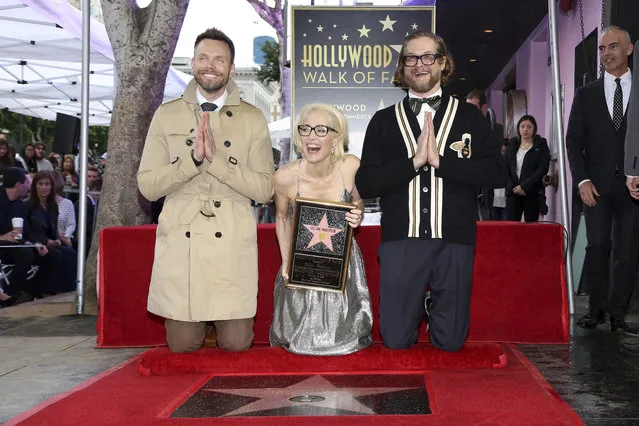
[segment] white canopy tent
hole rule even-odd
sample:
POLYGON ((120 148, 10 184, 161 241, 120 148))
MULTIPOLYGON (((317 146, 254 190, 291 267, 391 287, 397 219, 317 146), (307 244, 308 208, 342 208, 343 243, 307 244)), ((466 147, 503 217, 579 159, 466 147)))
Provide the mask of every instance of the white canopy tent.
MULTIPOLYGON (((56 112, 80 117, 81 106, 82 30, 82 13, 64 0, 0 0, 0 107, 19 113, 51 120, 56 120, 56 112)), ((115 92, 115 69, 113 52, 104 25, 92 19, 91 25, 90 60, 90 86, 89 125, 109 125, 115 92)), ((165 100, 179 97, 191 76, 171 68, 166 83, 165 100)))
POLYGON ((270 136, 273 141, 282 138, 287 138, 291 137, 291 131, 290 127, 291 123, 291 117, 285 117, 268 124, 270 136))

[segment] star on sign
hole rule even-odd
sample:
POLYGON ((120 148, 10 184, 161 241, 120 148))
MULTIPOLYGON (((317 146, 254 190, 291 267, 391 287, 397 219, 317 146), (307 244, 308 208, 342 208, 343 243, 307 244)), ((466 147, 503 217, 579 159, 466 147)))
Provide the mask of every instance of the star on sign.
POLYGON ((348 40, 348 38, 349 36, 345 34, 342 35, 342 40, 348 40))
POLYGON ((333 28, 337 28, 337 24, 333 24, 333 28))
POLYGON ((412 30, 416 30, 418 29, 418 25, 415 23, 414 22, 411 26, 412 30))
POLYGON ((310 23, 312 23, 312 19, 309 18, 308 21, 310 23))
POLYGON ((369 38, 368 32, 369 33, 371 29, 366 28, 366 26, 364 25, 361 27, 363 28, 356 30, 360 32, 360 38, 365 37, 369 38))
POLYGON ((383 25, 382 32, 388 29, 394 32, 393 28, 393 24, 394 24, 398 21, 394 20, 395 21, 391 20, 390 19, 389 15, 387 15, 385 20, 384 21, 380 20, 377 22, 379 22, 383 25))
POLYGON ((332 36, 328 36, 328 40, 332 40, 332 36))
POLYGON ((372 415, 376 414, 371 408, 359 402, 356 397, 394 392, 403 390, 416 389, 412 387, 364 388, 351 388, 337 387, 325 378, 321 376, 313 376, 285 388, 233 389, 206 389, 209 391, 258 398, 260 399, 227 413, 223 417, 244 415, 254 412, 301 406, 312 406, 336 410, 344 410, 360 414, 367 414, 372 415), (288 399, 299 395, 319 396, 324 398, 320 401, 307 400, 303 403, 293 402, 288 399))
POLYGON ((307 34, 305 33, 303 33, 303 37, 307 37, 307 34))
POLYGON ((337 228, 333 228, 329 227, 326 214, 325 213, 318 225, 304 225, 313 235, 312 240, 308 243, 307 249, 312 247, 317 244, 322 243, 331 251, 333 251, 332 236, 339 233, 343 231, 343 229, 337 228))
POLYGON ((324 27, 320 25, 317 27, 317 31, 319 32, 323 32, 323 29, 324 27))

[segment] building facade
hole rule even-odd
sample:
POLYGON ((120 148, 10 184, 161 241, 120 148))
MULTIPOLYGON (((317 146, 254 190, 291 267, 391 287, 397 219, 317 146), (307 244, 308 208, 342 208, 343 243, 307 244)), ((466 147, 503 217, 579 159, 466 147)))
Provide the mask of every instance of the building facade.
MULTIPOLYGON (((259 108, 264 114, 269 123, 275 121, 280 118, 279 99, 279 86, 276 82, 265 85, 257 79, 257 68, 236 68, 233 79, 239 88, 243 100, 259 108)), ((191 64, 191 58, 181 57, 175 57, 172 61, 172 67, 177 70, 192 75, 191 64)))

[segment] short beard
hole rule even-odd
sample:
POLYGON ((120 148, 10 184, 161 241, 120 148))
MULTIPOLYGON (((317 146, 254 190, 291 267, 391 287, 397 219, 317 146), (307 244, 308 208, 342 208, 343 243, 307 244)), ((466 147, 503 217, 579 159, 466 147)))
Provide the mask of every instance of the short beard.
POLYGON ((201 89, 209 94, 213 94, 217 92, 222 88, 228 83, 229 77, 227 76, 221 79, 219 83, 215 84, 209 84, 205 83, 202 79, 200 79, 199 75, 194 75, 195 80, 201 89))

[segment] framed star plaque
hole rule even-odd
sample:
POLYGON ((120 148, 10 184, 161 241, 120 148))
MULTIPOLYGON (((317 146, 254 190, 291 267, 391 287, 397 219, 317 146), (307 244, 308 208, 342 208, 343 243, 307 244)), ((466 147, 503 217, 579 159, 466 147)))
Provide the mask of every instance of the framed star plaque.
POLYGON ((343 292, 348 272, 353 228, 349 226, 345 216, 351 209, 356 208, 355 204, 340 202, 332 202, 300 197, 296 197, 294 207, 291 244, 290 244, 287 287, 300 288, 322 291, 343 292))

